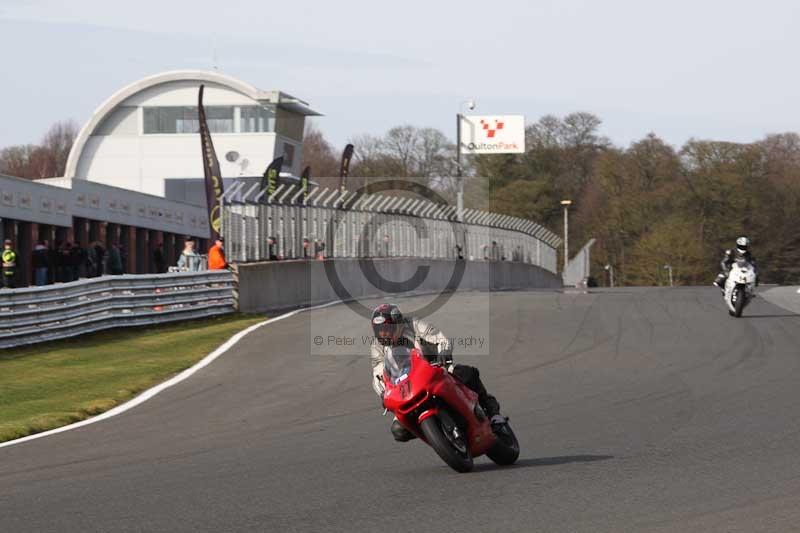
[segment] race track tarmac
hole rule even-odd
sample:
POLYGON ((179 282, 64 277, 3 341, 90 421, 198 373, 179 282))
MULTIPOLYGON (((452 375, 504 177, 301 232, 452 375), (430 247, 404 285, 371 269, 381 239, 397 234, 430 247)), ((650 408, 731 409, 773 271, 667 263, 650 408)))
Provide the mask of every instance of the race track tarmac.
MULTIPOLYGON (((521 458, 515 467, 499 468, 482 457, 471 474, 455 474, 422 442, 395 444, 371 386, 368 359, 360 336, 369 334, 369 322, 342 305, 301 314, 259 329, 196 375, 120 416, 93 425, 0 450, 0 532, 235 531, 418 532, 609 531, 788 531, 800 529, 800 317, 758 298, 739 320, 729 317, 715 288, 655 288, 606 290, 583 295, 543 291, 457 294, 431 320, 462 343, 455 359, 478 366, 488 387, 499 399, 521 442, 521 458), (313 340, 319 332, 325 341, 318 347, 313 340)), ((421 299, 402 299, 401 306, 413 309, 421 299)))

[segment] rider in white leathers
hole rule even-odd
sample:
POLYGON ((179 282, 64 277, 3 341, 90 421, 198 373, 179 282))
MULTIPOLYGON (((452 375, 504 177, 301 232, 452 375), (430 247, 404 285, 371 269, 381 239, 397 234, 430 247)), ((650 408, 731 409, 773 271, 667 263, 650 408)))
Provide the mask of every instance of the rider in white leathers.
MULTIPOLYGON (((735 248, 726 250, 720 265, 721 271, 714 282, 715 285, 724 291, 725 284, 733 264, 738 260, 743 259, 751 264, 757 275, 758 271, 756 262, 750 250, 750 240, 746 237, 742 236, 737 239, 735 248)), ((758 277, 756 277, 756 284, 758 284, 758 277)))
MULTIPOLYGON (((443 364, 452 375, 478 394, 478 401, 493 424, 503 424, 507 420, 500 415, 500 407, 495 397, 489 394, 482 382, 477 368, 466 365, 452 364, 452 346, 450 340, 438 329, 419 319, 411 317, 404 317, 397 306, 393 304, 380 304, 373 312, 372 323, 375 339, 371 346, 370 357, 372 368, 372 384, 376 393, 382 397, 385 389, 383 381, 384 369, 384 359, 391 347, 404 344, 418 348, 429 360, 443 364)), ((395 418, 390 429, 396 441, 404 442, 413 439, 414 435, 403 427, 395 418)))

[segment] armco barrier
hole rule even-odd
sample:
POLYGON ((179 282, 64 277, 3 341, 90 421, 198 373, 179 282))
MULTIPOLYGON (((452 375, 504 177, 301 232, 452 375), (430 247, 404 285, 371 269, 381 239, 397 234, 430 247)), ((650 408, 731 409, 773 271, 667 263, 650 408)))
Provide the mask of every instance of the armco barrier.
MULTIPOLYGON (((335 267, 338 278, 353 298, 375 297, 387 294, 389 287, 373 286, 363 274, 359 259, 338 259, 334 261, 283 261, 239 264, 238 269, 238 304, 241 312, 266 312, 324 303, 341 299, 330 283, 325 270, 326 265, 335 267)), ((456 290, 499 290, 533 288, 561 288, 560 276, 534 265, 511 262, 467 262, 463 263, 464 274, 456 290)), ((399 282, 410 279, 420 266, 429 268, 423 282, 409 293, 428 293, 441 291, 446 288, 454 269, 455 261, 408 258, 376 259, 372 262, 383 279, 399 282)))
POLYGON ((232 273, 228 271, 206 271, 193 273, 109 276, 50 286, 0 291, 0 349, 69 337, 109 328, 145 325, 204 317, 233 312, 235 308, 232 273))

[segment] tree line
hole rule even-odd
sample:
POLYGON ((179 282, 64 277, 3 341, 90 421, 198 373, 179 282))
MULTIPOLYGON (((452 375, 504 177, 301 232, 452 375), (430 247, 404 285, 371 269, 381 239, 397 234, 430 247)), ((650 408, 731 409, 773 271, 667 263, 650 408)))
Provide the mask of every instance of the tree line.
POLYGON ((57 122, 51 126, 38 144, 27 144, 10 146, 0 149, 0 174, 8 175, 26 179, 38 179, 63 176, 71 147, 78 132, 78 126, 76 122, 68 120, 57 122))
MULTIPOLYGON (((559 233, 563 232, 562 199, 572 199, 570 233, 573 253, 591 238, 598 239, 592 251, 592 274, 601 285, 609 284, 605 266, 613 266, 617 283, 629 285, 664 285, 669 282, 665 265, 671 265, 676 284, 701 285, 712 283, 724 249, 732 247, 737 236, 749 236, 765 282, 787 283, 800 281, 800 236, 795 225, 800 219, 800 136, 795 133, 771 134, 759 141, 747 144, 691 139, 678 149, 651 133, 625 147, 616 146, 599 132, 602 121, 592 113, 579 112, 560 117, 546 115, 526 128, 526 152, 522 154, 472 156, 464 161, 466 175, 465 205, 536 220, 559 233)), ((364 135, 350 139, 356 148, 349 187, 359 185, 357 177, 409 177, 433 188, 452 200, 455 196, 455 146, 441 131, 405 125, 393 128, 382 136, 364 135)), ((315 169, 314 175, 338 175, 339 155, 318 129, 310 128, 303 159, 315 169)))

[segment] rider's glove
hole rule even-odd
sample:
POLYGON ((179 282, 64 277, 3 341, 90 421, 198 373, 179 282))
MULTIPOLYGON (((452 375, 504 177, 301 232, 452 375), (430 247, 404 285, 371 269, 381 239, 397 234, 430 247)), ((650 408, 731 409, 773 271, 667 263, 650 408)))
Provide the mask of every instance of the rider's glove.
POLYGON ((378 391, 381 397, 382 398, 385 393, 385 384, 382 376, 376 375, 374 376, 375 382, 375 387, 376 391, 378 391))

